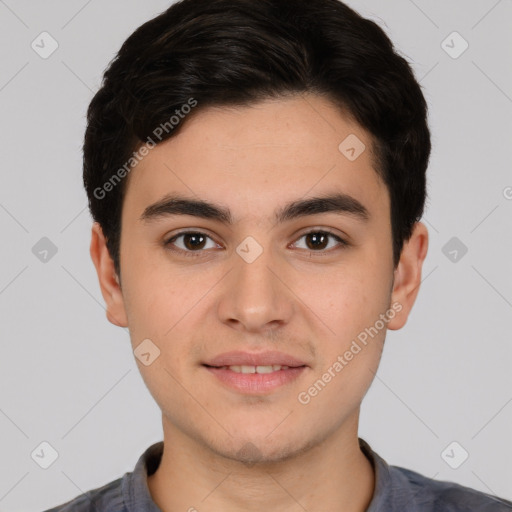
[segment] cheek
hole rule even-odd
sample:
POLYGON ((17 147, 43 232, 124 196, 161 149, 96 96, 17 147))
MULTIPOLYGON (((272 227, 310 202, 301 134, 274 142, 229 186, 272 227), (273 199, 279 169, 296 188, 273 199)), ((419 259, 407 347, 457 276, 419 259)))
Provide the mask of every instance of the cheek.
POLYGON ((356 334, 354 330, 361 329, 373 323, 389 306, 391 278, 384 269, 374 265, 368 265, 361 261, 361 265, 349 265, 329 269, 323 273, 309 274, 299 281, 303 282, 297 290, 297 295, 304 299, 304 304, 339 336, 345 337, 356 334))
MULTIPOLYGON (((127 285, 125 305, 126 305, 132 346, 134 350, 144 340, 149 339, 159 348, 160 354, 157 362, 170 371, 181 380, 183 363, 191 358, 195 359, 201 352, 201 335, 208 309, 211 305, 209 290, 213 289, 219 277, 215 274, 204 275, 204 272, 165 271, 165 267, 148 264, 139 265, 137 272, 130 273, 130 281, 127 285), (193 345, 190 340, 196 340, 193 345)), ((144 366, 139 365, 141 373, 151 375, 153 380, 168 380, 169 376, 164 373, 154 371, 144 366)))
POLYGON ((321 314, 317 314, 328 327, 327 331, 316 319, 316 323, 326 334, 318 337, 319 355, 318 364, 310 383, 311 387, 303 390, 309 399, 315 398, 315 407, 330 409, 334 406, 339 410, 351 411, 359 404, 372 382, 380 361, 386 332, 386 325, 381 319, 381 315, 386 313, 390 308, 388 295, 384 286, 377 290, 371 275, 367 273, 344 278, 330 280, 329 291, 324 294, 308 295, 308 301, 321 309, 321 314))
POLYGON ((152 266, 147 259, 144 264, 133 262, 132 267, 126 270, 126 275, 130 277, 123 285, 123 296, 133 343, 135 344, 141 340, 147 338, 158 340, 164 339, 166 334, 179 320, 183 315, 187 304, 193 301, 192 294, 187 287, 183 287, 179 279, 173 279, 159 268, 152 266))

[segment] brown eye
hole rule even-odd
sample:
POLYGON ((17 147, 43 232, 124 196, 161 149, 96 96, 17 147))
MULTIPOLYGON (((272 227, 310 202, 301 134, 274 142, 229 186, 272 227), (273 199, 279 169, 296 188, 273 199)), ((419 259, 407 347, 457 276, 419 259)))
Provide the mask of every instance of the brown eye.
POLYGON ((333 249, 333 244, 329 246, 329 242, 334 240, 339 244, 334 244, 334 248, 337 246, 345 247, 349 245, 347 242, 338 236, 328 231, 317 230, 315 231, 311 231, 302 235, 299 240, 305 238, 305 247, 302 248, 309 251, 322 253, 329 252, 328 248, 333 249))
POLYGON ((309 233, 306 235, 306 244, 310 249, 314 250, 319 249, 319 250, 327 248, 329 236, 324 233, 309 233))
POLYGON ((200 256, 205 252, 204 249, 213 248, 217 246, 210 237, 204 233, 188 231, 179 233, 168 240, 163 244, 170 250, 188 256, 200 256), (206 247, 208 240, 211 240, 214 246, 206 247), (183 239, 180 244, 176 243, 179 239, 183 239))
POLYGON ((183 243, 186 248, 190 250, 200 249, 204 248, 206 237, 199 233, 188 233, 183 235, 183 243))

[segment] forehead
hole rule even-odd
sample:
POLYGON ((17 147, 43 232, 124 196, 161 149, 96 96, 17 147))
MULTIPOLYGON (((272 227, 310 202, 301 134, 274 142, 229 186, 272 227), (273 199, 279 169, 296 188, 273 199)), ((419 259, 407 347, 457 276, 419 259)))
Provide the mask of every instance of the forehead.
POLYGON ((235 220, 254 216, 271 215, 280 204, 303 197, 339 192, 352 196, 372 210, 389 207, 387 190, 375 170, 371 136, 326 99, 315 95, 301 95, 284 99, 268 100, 246 107, 211 107, 197 110, 189 119, 185 118, 178 134, 155 146, 130 172, 125 201, 123 208, 141 214, 148 205, 158 200, 168 193, 178 193, 216 202, 229 203, 235 220))

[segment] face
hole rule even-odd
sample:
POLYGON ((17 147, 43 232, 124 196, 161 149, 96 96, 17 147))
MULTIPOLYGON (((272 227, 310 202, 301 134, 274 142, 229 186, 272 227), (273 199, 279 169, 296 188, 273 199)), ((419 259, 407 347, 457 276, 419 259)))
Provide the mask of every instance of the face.
POLYGON ((121 289, 108 278, 113 268, 96 225, 91 248, 107 305, 108 318, 115 324, 129 327, 133 350, 145 353, 145 364, 136 359, 145 382, 162 411, 164 427, 192 439, 213 452, 234 459, 282 460, 316 445, 356 420, 361 402, 376 373, 387 328, 401 328, 414 301, 427 242, 412 242, 396 272, 393 267, 389 193, 374 171, 369 134, 347 118, 325 98, 311 95, 263 102, 244 108, 209 108, 188 119, 177 136, 156 146, 131 172, 123 207, 121 245, 121 289), (240 373, 240 366, 260 366, 255 373, 240 373), (225 353, 242 352, 242 359, 230 359, 225 353), (208 202, 203 208, 185 201, 208 202))

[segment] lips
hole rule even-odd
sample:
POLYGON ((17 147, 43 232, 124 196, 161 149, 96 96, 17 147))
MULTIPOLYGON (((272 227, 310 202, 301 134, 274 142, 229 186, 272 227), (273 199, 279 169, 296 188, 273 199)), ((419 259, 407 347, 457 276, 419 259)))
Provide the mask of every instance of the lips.
POLYGON ((221 354, 205 362, 201 365, 219 382, 228 389, 234 390, 238 393, 256 395, 264 395, 275 392, 279 388, 290 385, 306 372, 308 366, 305 361, 286 353, 271 351, 253 353, 242 351, 233 351, 221 354))
POLYGON ((307 366, 305 362, 295 357, 288 354, 276 351, 269 351, 257 353, 253 353, 241 351, 231 351, 219 355, 203 363, 206 366, 219 368, 233 366, 257 367, 270 366, 284 366, 292 368, 307 366))

